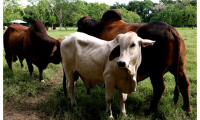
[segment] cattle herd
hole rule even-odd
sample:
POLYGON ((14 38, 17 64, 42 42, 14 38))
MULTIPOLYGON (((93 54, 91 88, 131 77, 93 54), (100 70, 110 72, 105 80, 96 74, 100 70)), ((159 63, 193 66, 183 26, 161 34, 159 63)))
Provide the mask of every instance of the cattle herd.
POLYGON ((168 71, 173 74, 175 78, 174 102, 176 105, 180 90, 183 100, 183 109, 189 113, 191 112, 189 93, 189 85, 190 83, 186 75, 186 63, 187 61, 185 43, 176 29, 164 22, 138 23, 127 23, 122 20, 121 13, 115 9, 110 10, 106 11, 100 20, 95 20, 87 16, 81 17, 77 23, 78 28, 77 32, 68 35, 63 39, 60 38, 56 40, 48 35, 43 24, 40 20, 34 20, 31 26, 27 27, 20 25, 10 25, 4 34, 4 42, 5 58, 10 69, 13 71, 12 63, 19 59, 22 67, 23 67, 23 60, 26 59, 30 75, 34 74, 32 63, 38 67, 40 75, 40 81, 44 83, 43 76, 43 71, 49 63, 59 64, 61 61, 63 68, 63 87, 65 95, 67 95, 67 89, 69 94, 71 104, 72 108, 76 103, 74 92, 74 82, 80 77, 89 93, 91 88, 92 88, 98 83, 105 83, 107 107, 106 110, 108 113, 110 118, 113 118, 112 114, 111 105, 113 97, 114 88, 118 90, 120 101, 120 113, 126 116, 125 102, 127 98, 127 95, 135 92, 138 83, 149 76, 153 87, 153 99, 150 106, 150 111, 155 112, 157 109, 159 101, 165 88, 163 76, 168 71))

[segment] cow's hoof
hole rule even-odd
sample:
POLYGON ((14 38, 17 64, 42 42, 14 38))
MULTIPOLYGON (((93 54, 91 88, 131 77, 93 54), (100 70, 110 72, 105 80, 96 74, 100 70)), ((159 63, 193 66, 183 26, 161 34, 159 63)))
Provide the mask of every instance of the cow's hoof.
POLYGON ((45 81, 43 80, 41 80, 41 83, 45 85, 46 85, 45 81))
POLYGON ((147 116, 153 113, 156 113, 156 110, 154 109, 150 109, 145 111, 145 116, 147 116))
POLYGON ((191 107, 183 107, 183 109, 186 113, 187 117, 188 116, 192 113, 191 107))
POLYGON ((114 117, 112 115, 108 117, 111 118, 109 119, 114 120, 114 117))
POLYGON ((121 112, 121 115, 126 117, 127 116, 126 112, 121 112))

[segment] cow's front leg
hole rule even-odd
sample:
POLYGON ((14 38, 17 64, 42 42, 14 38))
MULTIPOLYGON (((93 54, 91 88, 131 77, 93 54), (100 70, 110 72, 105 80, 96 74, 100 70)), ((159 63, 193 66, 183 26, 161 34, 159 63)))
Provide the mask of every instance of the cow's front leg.
POLYGON ((119 92, 120 104, 120 113, 125 116, 126 116, 125 101, 126 103, 127 98, 127 94, 121 93, 123 92, 119 92))
POLYGON ((105 84, 106 90, 106 99, 107 105, 106 112, 109 113, 109 117, 112 119, 114 119, 112 114, 111 105, 113 100, 114 86, 113 87, 112 83, 107 83, 105 84))

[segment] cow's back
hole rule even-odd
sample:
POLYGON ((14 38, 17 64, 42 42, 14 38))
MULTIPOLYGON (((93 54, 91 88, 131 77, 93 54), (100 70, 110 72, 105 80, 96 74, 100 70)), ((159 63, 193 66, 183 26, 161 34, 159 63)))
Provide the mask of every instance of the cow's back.
POLYGON ((110 21, 106 22, 109 24, 106 24, 105 22, 104 29, 100 35, 98 36, 97 37, 101 39, 109 41, 114 39, 119 34, 126 33, 130 31, 136 32, 141 25, 143 25, 143 23, 133 24, 131 24, 127 23, 122 20, 118 20, 119 21, 108 22, 110 21))
POLYGON ((163 69, 163 71, 167 71, 171 65, 172 65, 175 60, 175 55, 177 55, 174 51, 178 50, 177 49, 177 42, 179 42, 180 41, 176 41, 172 33, 177 31, 171 26, 163 22, 142 23, 138 23, 134 24, 127 23, 121 20, 118 21, 114 21, 107 26, 106 25, 104 31, 100 34, 99 38, 102 39, 109 41, 116 37, 117 35, 121 33, 125 33, 129 31, 133 31, 137 33, 139 37, 143 38, 144 39, 148 39, 155 40, 156 42, 154 46, 145 48, 142 47, 142 61, 141 65, 138 70, 138 79, 139 81, 144 79, 149 76, 152 72, 158 70, 163 69))
POLYGON ((78 72, 81 78, 84 82, 86 84, 90 84, 91 86, 89 87, 93 87, 96 83, 103 82, 103 73, 105 66, 106 62, 107 62, 110 49, 108 49, 107 42, 91 36, 85 35, 87 34, 79 33, 78 32, 73 34, 72 34, 65 37, 62 42, 61 45, 61 53, 63 61, 64 62, 67 64, 66 67, 74 72, 78 72))

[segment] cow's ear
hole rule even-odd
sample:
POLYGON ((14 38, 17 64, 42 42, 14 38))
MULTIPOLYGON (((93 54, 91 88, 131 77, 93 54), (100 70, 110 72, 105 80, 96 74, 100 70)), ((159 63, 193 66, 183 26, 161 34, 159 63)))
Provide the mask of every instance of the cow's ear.
POLYGON ((60 47, 62 40, 61 38, 60 38, 57 40, 57 43, 60 47))
POLYGON ((53 48, 53 49, 50 55, 51 58, 53 56, 55 51, 57 50, 57 46, 55 44, 53 48))
POLYGON ((115 58, 120 56, 120 48, 119 43, 111 52, 109 56, 109 61, 111 61, 115 59, 115 58))
POLYGON ((152 45, 156 42, 155 41, 148 39, 143 39, 139 37, 139 44, 143 46, 144 47, 148 47, 146 46, 152 45))

